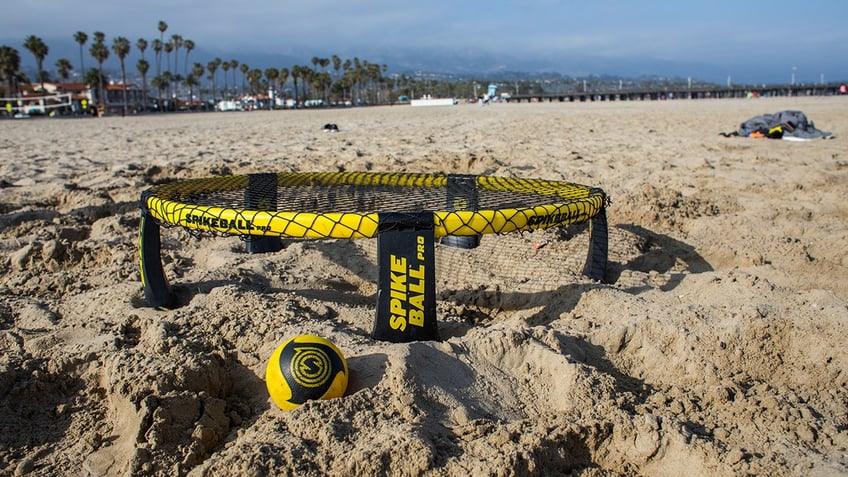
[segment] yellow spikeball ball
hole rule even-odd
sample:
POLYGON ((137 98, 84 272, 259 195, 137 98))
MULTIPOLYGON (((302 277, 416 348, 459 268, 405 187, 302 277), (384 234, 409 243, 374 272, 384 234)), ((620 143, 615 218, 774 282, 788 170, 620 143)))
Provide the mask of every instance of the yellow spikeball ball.
POLYGON ((267 365, 265 374, 266 386, 273 401, 284 411, 289 411, 298 407, 308 400, 337 398, 344 395, 348 382, 348 369, 346 361, 339 349, 327 339, 313 335, 299 335, 284 341, 272 354, 267 365))

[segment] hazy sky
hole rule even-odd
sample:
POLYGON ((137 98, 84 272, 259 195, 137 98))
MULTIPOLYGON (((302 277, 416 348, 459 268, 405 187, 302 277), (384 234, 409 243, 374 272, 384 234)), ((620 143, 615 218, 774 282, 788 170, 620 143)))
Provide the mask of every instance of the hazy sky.
POLYGON ((21 46, 26 35, 41 36, 52 50, 44 64, 56 63, 52 52, 77 47, 72 38, 75 31, 104 32, 110 45, 114 36, 126 36, 133 44, 140 36, 150 40, 159 37, 158 22, 163 19, 169 27, 164 36, 178 34, 197 43, 198 52, 237 58, 240 52, 285 54, 302 57, 305 65, 312 56, 372 57, 381 53, 403 54, 408 51, 431 51, 457 55, 478 52, 502 57, 508 69, 510 57, 542 58, 561 73, 612 73, 616 71, 570 71, 591 68, 599 58, 608 70, 619 60, 630 62, 644 61, 656 68, 695 64, 714 70, 716 78, 734 74, 744 77, 771 76, 761 81, 788 81, 794 65, 799 81, 818 82, 822 74, 829 81, 848 80, 848 0, 830 0, 743 2, 726 0, 687 2, 676 0, 636 1, 585 0, 581 1, 535 0, 429 0, 413 2, 398 0, 246 0, 0 0, 4 14, 0 18, 0 43, 18 48, 25 63, 33 63, 32 55, 21 46))

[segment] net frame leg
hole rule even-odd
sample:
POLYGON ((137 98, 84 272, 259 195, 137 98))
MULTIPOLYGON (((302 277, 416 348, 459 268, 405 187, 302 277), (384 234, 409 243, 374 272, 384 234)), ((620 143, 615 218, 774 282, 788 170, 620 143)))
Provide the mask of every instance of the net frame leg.
MULTIPOLYGON (((608 259, 608 224, 606 214, 606 206, 603 206, 599 212, 593 217, 590 220, 589 226, 590 236, 587 258, 582 273, 589 278, 605 283, 605 277, 608 259)), ((592 192, 601 191, 598 189, 593 189, 592 192)))
POLYGON ((435 269, 434 214, 430 211, 413 212, 380 213, 378 233, 378 278, 377 307, 372 338, 395 343, 416 341, 439 340, 435 301, 435 269))
POLYGON ((141 278, 146 302, 152 307, 169 307, 174 303, 175 297, 164 273, 161 260, 161 247, 160 226, 143 206, 141 216, 139 238, 139 261, 141 278))
MULTIPOLYGON (((476 184, 478 176, 473 174, 449 174, 447 178, 446 196, 447 202, 446 206, 447 210, 454 211, 477 210, 479 203, 479 195, 476 184)), ((441 238, 441 244, 457 248, 466 249, 472 249, 480 245, 481 235, 461 236, 450 235, 441 238)))
MULTIPOLYGON (((248 186, 245 192, 245 208, 249 210, 261 210, 272 211, 276 210, 278 201, 277 192, 277 183, 278 181, 276 173, 256 173, 248 175, 248 186)), ((283 247, 282 239, 278 237, 251 235, 247 235, 245 239, 247 253, 268 253, 280 251, 283 247)))

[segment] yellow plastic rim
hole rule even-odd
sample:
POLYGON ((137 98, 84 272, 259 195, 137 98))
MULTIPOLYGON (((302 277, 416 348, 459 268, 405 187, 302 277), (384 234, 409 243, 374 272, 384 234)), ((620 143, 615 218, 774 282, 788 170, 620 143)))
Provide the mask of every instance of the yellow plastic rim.
MULTIPOLYGON (((198 230, 204 230, 222 234, 284 237, 293 238, 371 238, 377 236, 380 212, 397 212, 392 210, 315 212, 307 210, 255 210, 197 204, 183 199, 200 194, 245 189, 248 185, 248 175, 186 180, 155 186, 144 193, 142 200, 150 215, 158 221, 198 230)), ((601 190, 567 182, 485 176, 475 176, 477 190, 529 194, 550 198, 549 203, 524 206, 512 203, 510 207, 469 210, 434 210, 434 236, 496 234, 539 229, 583 222, 595 216, 605 205, 605 195, 601 190)), ((320 186, 343 186, 433 189, 434 194, 443 192, 447 185, 448 175, 397 173, 281 173, 277 175, 278 190, 283 199, 287 189, 320 186)))

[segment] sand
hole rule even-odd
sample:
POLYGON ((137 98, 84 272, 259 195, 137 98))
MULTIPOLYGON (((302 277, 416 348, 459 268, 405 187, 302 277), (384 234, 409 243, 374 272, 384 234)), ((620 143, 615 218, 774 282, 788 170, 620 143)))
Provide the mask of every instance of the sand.
POLYGON ((383 107, 341 110, 190 114, 119 118, 4 120, 0 127, 0 471, 2 475, 659 475, 831 475, 848 473, 848 367, 845 337, 848 333, 848 161, 845 144, 848 97, 643 102, 464 105, 440 108, 383 107), (603 188, 611 197, 609 285, 579 276, 586 245, 554 231, 484 237, 480 248, 468 252, 437 247, 437 284, 440 342, 393 344, 372 340, 376 269, 375 240, 288 241, 280 253, 247 255, 238 237, 194 237, 177 227, 162 230, 164 270, 182 298, 177 309, 161 310, 145 306, 138 270, 139 193, 164 180, 272 171, 362 171, 471 173, 571 181, 603 188), (271 403, 264 385, 265 361, 284 339, 303 332, 321 335, 336 343, 346 356, 352 376, 344 398, 311 402, 287 414, 271 403), (751 116, 797 108, 838 138, 804 143, 719 136, 751 116), (321 130, 328 121, 340 126, 337 134, 321 130))

